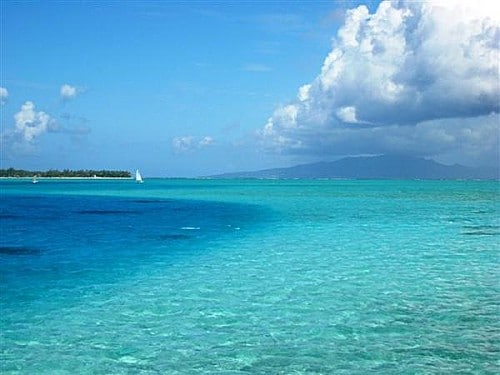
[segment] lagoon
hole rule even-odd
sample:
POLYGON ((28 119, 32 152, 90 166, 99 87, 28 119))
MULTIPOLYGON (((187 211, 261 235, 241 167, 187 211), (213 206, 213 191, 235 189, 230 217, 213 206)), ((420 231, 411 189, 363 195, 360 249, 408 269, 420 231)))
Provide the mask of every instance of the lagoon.
POLYGON ((499 288, 500 182, 492 181, 262 180, 224 180, 148 179, 140 185, 124 180, 45 180, 35 185, 25 181, 0 180, 1 351, 0 369, 7 374, 91 373, 96 374, 330 374, 497 373, 500 357, 499 288))

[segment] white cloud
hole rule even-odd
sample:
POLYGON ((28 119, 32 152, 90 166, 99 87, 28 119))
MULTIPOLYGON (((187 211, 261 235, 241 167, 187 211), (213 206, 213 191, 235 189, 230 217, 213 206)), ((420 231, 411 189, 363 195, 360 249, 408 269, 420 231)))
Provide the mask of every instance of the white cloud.
POLYGON ((297 97, 299 101, 303 102, 307 101, 310 97, 310 93, 311 85, 309 84, 305 85, 303 85, 303 86, 299 88, 299 91, 297 97))
POLYGON ((353 106, 346 106, 348 107, 343 107, 339 108, 336 112, 337 115, 340 120, 346 123, 357 123, 358 121, 356 117, 356 108, 353 106))
POLYGON ((214 140, 213 137, 209 136, 206 136, 202 138, 198 143, 199 146, 202 147, 210 146, 214 144, 214 140))
POLYGON ((60 95, 63 100, 67 100, 75 98, 80 92, 80 90, 75 87, 68 84, 65 84, 61 86, 60 91, 60 95))
POLYGON ((5 104, 6 100, 7 99, 9 94, 7 89, 3 87, 0 87, 0 103, 1 105, 5 104))
MULTIPOLYGON (((26 101, 14 116, 14 127, 7 127, 0 132, 0 147, 4 152, 3 156, 9 159, 31 155, 32 156, 37 155, 41 152, 39 139, 44 136, 56 133, 68 138, 73 142, 81 140, 90 132, 90 128, 86 124, 86 119, 80 117, 63 114, 58 120, 52 116, 43 111, 37 111, 35 104, 31 101, 26 101), (62 120, 62 124, 59 120, 62 120)), ((59 147, 62 137, 58 137, 58 140, 52 140, 50 144, 50 148, 59 147)))
POLYGON ((175 137, 172 140, 172 146, 174 153, 178 154, 188 152, 205 147, 212 146, 215 142, 214 138, 210 136, 205 136, 200 139, 196 137, 191 135, 175 137))
POLYGON ((31 143, 36 140, 37 137, 46 132, 54 125, 54 122, 49 115, 42 111, 36 111, 34 103, 30 101, 26 101, 21 107, 20 111, 14 115, 16 131, 16 133, 21 134, 24 141, 31 143))
POLYGON ((188 151, 193 149, 194 141, 194 137, 192 136, 180 136, 178 137, 174 137, 172 140, 172 146, 175 153, 180 153, 188 151))
MULTIPOLYGON (((469 141, 480 149, 480 143, 461 137, 441 137, 440 120, 452 119, 457 132, 478 126, 478 137, 487 137, 491 134, 485 131, 481 122, 484 117, 500 111, 500 3, 479 0, 474 2, 466 1, 419 2, 409 1, 383 1, 372 15, 364 5, 346 12, 345 24, 340 29, 316 79, 300 88, 296 100, 277 109, 260 132, 264 144, 273 149, 285 152, 327 155, 338 155, 344 153, 368 153, 373 144, 384 143, 385 152, 394 152, 408 144, 408 151, 428 150, 436 153, 449 152, 450 148, 461 148, 469 141), (430 139, 422 133, 430 135, 434 126, 438 127, 435 138, 430 139), (467 121, 467 129, 461 119, 478 119, 467 121), (426 142, 431 142, 433 146, 428 148, 426 142), (351 124, 364 124, 353 128, 351 124)), ((488 142, 487 138, 481 138, 481 142, 488 142)), ((447 126, 446 135, 452 131, 447 126)))

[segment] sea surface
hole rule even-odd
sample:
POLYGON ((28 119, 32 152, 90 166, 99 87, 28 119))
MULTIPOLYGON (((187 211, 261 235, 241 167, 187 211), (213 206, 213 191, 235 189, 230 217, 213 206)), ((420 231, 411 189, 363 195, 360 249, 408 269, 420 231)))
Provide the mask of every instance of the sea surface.
POLYGON ((500 181, 215 180, 147 179, 143 185, 127 180, 41 180, 37 185, 28 180, 0 180, 0 374, 468 374, 499 374, 500 366, 500 181))

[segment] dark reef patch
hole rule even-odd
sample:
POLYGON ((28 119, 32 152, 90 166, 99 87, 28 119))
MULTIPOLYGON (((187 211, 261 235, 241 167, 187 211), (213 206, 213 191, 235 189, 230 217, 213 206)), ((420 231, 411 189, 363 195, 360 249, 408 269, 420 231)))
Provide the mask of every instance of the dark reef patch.
POLYGON ((112 215, 131 214, 136 214, 140 213, 136 211, 124 210, 81 210, 75 212, 79 214, 98 215, 112 215))
POLYGON ((129 201, 133 203, 146 204, 158 204, 172 203, 172 200, 166 200, 168 199, 163 200, 159 199, 137 199, 129 201))
POLYGON ((0 213, 0 219, 17 219, 23 217, 19 215, 9 214, 4 214, 0 213))
POLYGON ((462 227, 464 228, 462 229, 467 230, 462 234, 467 235, 486 236, 499 235, 500 233, 500 226, 496 225, 467 225, 462 227))
POLYGON ((35 248, 24 246, 0 246, 0 254, 5 255, 10 255, 14 256, 23 255, 38 255, 42 252, 40 250, 35 248))
POLYGON ((465 235, 474 236, 495 236, 500 234, 500 233, 496 232, 482 231, 472 231, 468 232, 464 232, 463 234, 465 235))
POLYGON ((159 237, 160 239, 165 241, 176 240, 187 240, 192 238, 193 237, 188 235, 182 234, 164 234, 159 237))

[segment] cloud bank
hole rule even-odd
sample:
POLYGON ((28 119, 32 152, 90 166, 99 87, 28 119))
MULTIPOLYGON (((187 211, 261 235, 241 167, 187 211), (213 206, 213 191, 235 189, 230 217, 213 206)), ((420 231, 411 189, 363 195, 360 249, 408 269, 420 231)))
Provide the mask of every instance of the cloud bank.
POLYGON ((383 1, 372 15, 366 5, 347 11, 345 22, 334 39, 332 49, 324 61, 319 75, 310 83, 300 87, 295 100, 276 109, 259 133, 264 145, 274 151, 312 155, 320 157, 350 154, 383 153, 405 153, 427 156, 453 155, 480 162, 498 157, 499 134, 500 86, 499 64, 500 58, 500 6, 493 2, 479 0, 474 2, 462 1, 435 2, 383 1))

